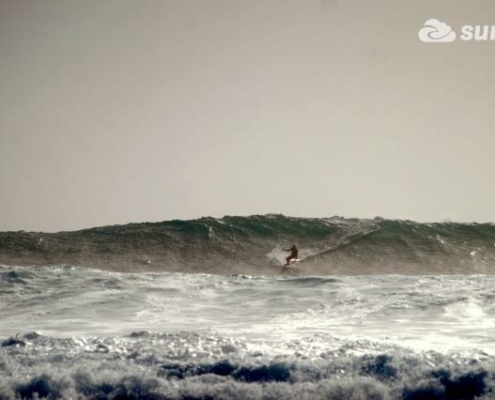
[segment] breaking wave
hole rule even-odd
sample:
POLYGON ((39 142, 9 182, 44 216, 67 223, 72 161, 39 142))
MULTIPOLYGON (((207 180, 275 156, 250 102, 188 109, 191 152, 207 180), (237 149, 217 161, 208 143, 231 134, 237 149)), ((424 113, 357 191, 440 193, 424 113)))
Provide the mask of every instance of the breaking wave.
POLYGON ((259 275, 276 273, 286 254, 284 249, 296 242, 302 261, 290 273, 315 275, 338 274, 342 275, 399 273, 405 274, 495 274, 495 226, 491 224, 427 223, 379 219, 309 218, 294 218, 278 215, 264 216, 209 218, 186 221, 177 220, 158 223, 143 223, 95 228, 72 232, 48 233, 20 232, 0 232, 0 263, 10 265, 44 265, 63 264, 78 265, 116 271, 161 271, 259 275))
MULTIPOLYGON (((310 359, 301 354, 271 358, 261 353, 245 351, 242 342, 192 334, 153 334, 137 332, 123 338, 57 339, 32 333, 2 341, 0 351, 0 399, 44 398, 49 399, 148 399, 152 400, 195 399, 326 399, 386 400, 397 399, 407 400, 430 399, 491 399, 494 386, 494 360, 490 358, 454 357, 431 352, 422 354, 407 353, 399 349, 388 349, 388 354, 373 352, 359 356, 359 345, 322 353, 317 359, 310 359)), ((297 345, 310 345, 309 341, 297 345)))

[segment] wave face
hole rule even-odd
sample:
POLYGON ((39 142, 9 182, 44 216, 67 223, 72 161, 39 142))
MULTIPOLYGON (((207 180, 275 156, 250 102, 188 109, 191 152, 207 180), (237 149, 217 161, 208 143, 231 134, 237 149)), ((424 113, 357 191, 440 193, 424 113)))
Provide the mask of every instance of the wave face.
POLYGON ((495 387, 495 339, 494 276, 406 276, 402 275, 322 277, 256 277, 244 275, 161 273, 120 273, 75 267, 0 267, 0 399, 177 399, 322 399, 343 400, 493 399, 495 387))
POLYGON ((343 275, 364 274, 495 274, 495 225, 489 224, 434 223, 430 224, 380 219, 346 219, 338 217, 317 219, 286 217, 282 215, 266 215, 264 216, 209 218, 187 221, 176 220, 157 223, 145 223, 87 229, 75 232, 46 233, 0 232, 0 263, 11 265, 35 265, 68 264, 120 271, 173 271, 230 274, 234 273, 259 275, 278 273, 287 253, 283 249, 297 243, 302 261, 289 271, 293 274, 343 275))

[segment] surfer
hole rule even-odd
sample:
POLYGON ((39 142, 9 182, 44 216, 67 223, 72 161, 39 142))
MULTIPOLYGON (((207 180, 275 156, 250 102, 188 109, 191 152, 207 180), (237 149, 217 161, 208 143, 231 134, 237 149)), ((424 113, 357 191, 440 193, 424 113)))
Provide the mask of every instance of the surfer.
POLYGON ((286 266, 289 266, 291 260, 297 260, 298 252, 298 250, 294 243, 294 245, 289 249, 283 251, 290 251, 291 253, 286 259, 286 266))

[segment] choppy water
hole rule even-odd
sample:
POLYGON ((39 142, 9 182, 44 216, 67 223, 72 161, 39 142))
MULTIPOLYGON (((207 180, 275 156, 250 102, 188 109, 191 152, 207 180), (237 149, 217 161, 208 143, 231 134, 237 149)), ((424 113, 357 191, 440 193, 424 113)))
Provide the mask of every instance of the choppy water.
POLYGON ((413 276, 407 275, 328 276, 263 276, 166 273, 120 273, 69 266, 39 267, 3 267, 0 272, 0 399, 31 398, 36 397, 52 398, 242 399, 455 399, 494 398, 495 344, 495 277, 484 275, 413 276))

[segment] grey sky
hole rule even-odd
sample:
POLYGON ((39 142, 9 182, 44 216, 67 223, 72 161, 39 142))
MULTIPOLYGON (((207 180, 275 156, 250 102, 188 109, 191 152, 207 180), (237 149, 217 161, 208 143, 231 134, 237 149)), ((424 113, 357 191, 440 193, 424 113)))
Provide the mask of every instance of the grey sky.
POLYGON ((386 217, 430 221, 494 221, 495 193, 492 174, 495 169, 495 114, 493 109, 495 58, 495 42, 479 43, 458 41, 448 44, 423 44, 416 34, 428 18, 437 18, 450 24, 455 31, 465 24, 495 24, 494 0, 466 1, 275 0, 265 1, 234 0, 134 1, 0 0, 0 230, 68 230, 107 224, 230 215, 244 215, 273 212, 296 216, 386 217))

